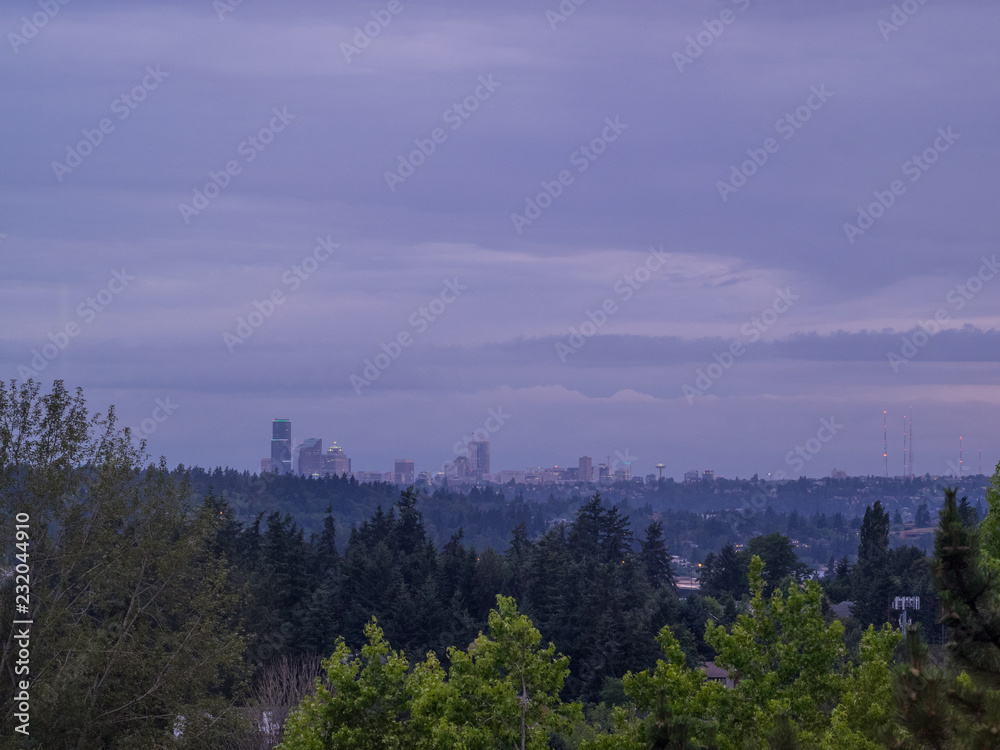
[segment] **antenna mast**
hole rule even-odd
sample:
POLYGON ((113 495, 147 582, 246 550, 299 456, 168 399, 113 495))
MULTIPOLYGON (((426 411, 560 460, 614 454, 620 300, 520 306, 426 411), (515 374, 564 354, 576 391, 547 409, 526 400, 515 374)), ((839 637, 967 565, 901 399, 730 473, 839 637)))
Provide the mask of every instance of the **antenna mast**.
POLYGON ((910 407, 909 428, 909 462, 910 476, 915 477, 914 466, 913 436, 912 417, 912 407, 910 407))
POLYGON ((908 475, 908 469, 907 458, 908 460, 907 441, 908 436, 907 427, 907 417, 904 413, 903 420, 903 468, 902 477, 905 479, 908 475))
POLYGON ((887 413, 884 409, 883 416, 884 414, 884 451, 883 455, 884 463, 885 477, 888 478, 888 470, 887 447, 887 413))

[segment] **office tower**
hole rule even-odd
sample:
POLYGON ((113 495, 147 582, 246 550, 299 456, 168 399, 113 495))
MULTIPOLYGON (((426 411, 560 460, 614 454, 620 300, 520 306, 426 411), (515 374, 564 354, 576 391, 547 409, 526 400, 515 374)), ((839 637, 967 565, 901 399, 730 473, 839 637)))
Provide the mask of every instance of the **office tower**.
POLYGON ((702 475, 703 481, 710 482, 715 482, 715 476, 714 471, 709 469, 704 471, 702 475))
POLYGON ((413 484, 415 475, 414 470, 414 460, 410 459, 397 459, 395 462, 395 483, 398 485, 409 485, 413 484))
POLYGON ((321 474, 324 476, 341 476, 351 473, 351 460, 338 445, 335 441, 323 457, 323 464, 321 474))
POLYGON ((484 478, 490 474, 490 444, 489 440, 481 440, 468 442, 468 456, 470 467, 470 472, 477 478, 484 478))
POLYGON ((457 479, 464 479, 469 475, 470 469, 470 463, 468 458, 464 456, 455 457, 453 464, 454 476, 457 479))
POLYGON ((271 454, 272 470, 287 474, 292 472, 292 454, 291 421, 286 419, 274 419, 272 426, 271 454))
POLYGON ((299 448, 299 459, 298 466, 300 476, 321 476, 323 465, 322 439, 311 438, 304 441, 299 448))
POLYGON ((684 477, 684 483, 688 484, 697 483, 699 480, 699 474, 697 470, 693 470, 685 472, 684 477))
POLYGON ((261 458, 261 473, 268 473, 272 471, 272 459, 268 458, 261 458))
POLYGON ((592 458, 588 456, 579 457, 578 477, 580 481, 587 482, 591 482, 593 478, 592 458))

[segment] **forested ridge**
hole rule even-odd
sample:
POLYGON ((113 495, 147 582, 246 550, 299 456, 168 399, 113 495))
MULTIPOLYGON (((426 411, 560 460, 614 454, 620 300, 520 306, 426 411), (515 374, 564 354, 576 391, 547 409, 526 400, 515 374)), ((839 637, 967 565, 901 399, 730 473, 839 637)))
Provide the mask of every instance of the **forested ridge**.
MULTIPOLYGON (((945 492, 933 557, 912 546, 890 546, 890 512, 876 501, 859 520, 853 553, 834 560, 829 576, 817 581, 789 536, 777 530, 724 544, 701 563, 701 592, 682 594, 676 587, 665 518, 636 526, 628 511, 596 494, 578 503, 565 522, 541 524, 518 518, 502 548, 470 544, 459 527, 442 544, 426 522, 433 495, 354 484, 359 507, 376 500, 376 510, 345 531, 328 505, 309 532, 288 512, 246 513, 226 486, 197 492, 187 472, 152 465, 110 411, 94 414, 58 381, 48 395, 31 382, 0 387, 0 514, 7 530, 22 513, 31 517, 31 747, 271 747, 283 737, 285 748, 468 747, 644 748, 649 747, 984 747, 995 711, 994 668, 1000 621, 994 572, 1000 567, 1000 470, 994 478, 984 522, 969 501, 945 492), (889 600, 898 595, 921 596, 922 608, 909 614, 920 626, 904 647, 889 600), (707 679, 702 665, 712 661, 732 678, 731 688, 707 679), (837 620, 830 604, 852 600, 852 616, 837 620), (951 723, 931 731, 942 715, 951 723)), ((5 706, 0 747, 22 747, 15 707, 14 578, 2 579, 0 698, 5 706)), ((13 535, 4 536, 6 566, 18 558, 13 535)), ((827 518, 828 528, 851 526, 827 518)))

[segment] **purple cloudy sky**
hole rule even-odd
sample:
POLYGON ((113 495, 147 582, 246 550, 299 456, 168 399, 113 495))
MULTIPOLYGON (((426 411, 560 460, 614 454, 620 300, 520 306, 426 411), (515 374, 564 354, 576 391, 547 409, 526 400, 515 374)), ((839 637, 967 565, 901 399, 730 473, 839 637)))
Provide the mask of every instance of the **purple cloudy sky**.
POLYGON ((629 455, 643 475, 661 460, 674 477, 697 466, 729 477, 796 469, 785 457, 833 418, 837 433, 803 464, 806 475, 882 473, 882 410, 890 412, 890 472, 902 473, 902 410, 913 407, 917 472, 948 474, 963 434, 967 468, 1000 459, 1000 280, 991 268, 998 246, 1000 8, 991 0, 909 0, 895 15, 890 2, 585 2, 560 19, 558 1, 473 4, 430 0, 340 3, 186 0, 154 2, 11 0, 0 11, 0 162, 0 373, 82 386, 95 409, 114 402, 127 425, 147 425, 150 452, 177 463, 256 469, 267 452, 272 417, 293 419, 293 437, 338 440, 360 469, 389 470, 394 457, 415 458, 418 470, 438 470, 458 443, 500 409, 506 422, 492 434, 493 470, 629 455), (401 335, 408 344, 395 360, 379 354, 401 335))

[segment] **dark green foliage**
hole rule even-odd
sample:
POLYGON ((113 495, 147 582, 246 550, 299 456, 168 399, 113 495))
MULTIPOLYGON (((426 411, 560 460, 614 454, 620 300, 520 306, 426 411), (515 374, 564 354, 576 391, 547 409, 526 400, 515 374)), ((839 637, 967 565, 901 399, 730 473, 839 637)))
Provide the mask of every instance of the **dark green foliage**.
POLYGON ((776 719, 774 728, 767 737, 770 750, 801 750, 802 745, 799 740, 797 728, 791 718, 788 714, 781 714, 776 719))
POLYGON ((642 733, 648 750, 715 750, 716 746, 713 741, 703 745, 692 739, 694 720, 689 717, 675 717, 666 701, 664 691, 660 689, 656 711, 647 718, 642 727, 642 733))
POLYGON ((768 594, 789 575, 801 581, 806 572, 806 567, 798 561, 794 545, 788 537, 776 532, 765 536, 757 536, 749 540, 743 550, 737 551, 733 543, 727 543, 717 555, 710 553, 706 558, 700 571, 701 593, 720 600, 727 594, 737 599, 749 594, 747 579, 750 561, 755 554, 765 562, 764 575, 768 594))
POLYGON ((909 733, 907 737, 888 742, 889 746, 912 748, 997 748, 997 729, 1000 725, 1000 590, 991 568, 997 561, 985 562, 981 547, 981 531, 966 523, 954 489, 947 489, 935 541, 934 573, 939 589, 943 622, 949 630, 948 654, 962 675, 928 666, 927 647, 921 642, 918 628, 910 628, 907 634, 908 664, 897 668, 894 692, 901 726, 909 733))
POLYGON ((865 628, 870 624, 880 625, 888 620, 889 612, 889 600, 893 593, 890 581, 886 574, 888 568, 889 550, 889 516, 879 501, 867 508, 861 525, 857 564, 854 569, 853 614, 865 628))
POLYGON ((747 583, 748 561, 746 557, 738 553, 733 543, 729 541, 718 554, 709 553, 702 565, 699 575, 702 594, 716 598, 720 598, 723 594, 728 593, 735 598, 739 598, 749 593, 749 588, 747 583))
POLYGON ((647 527, 645 537, 641 543, 640 562, 647 580, 653 587, 667 586, 675 589, 676 583, 671 564, 671 556, 663 538, 663 528, 662 521, 656 520, 647 527))
POLYGON ((850 599, 852 594, 852 572, 848 557, 843 557, 838 561, 830 560, 827 574, 823 581, 823 587, 832 603, 838 603, 850 599))

